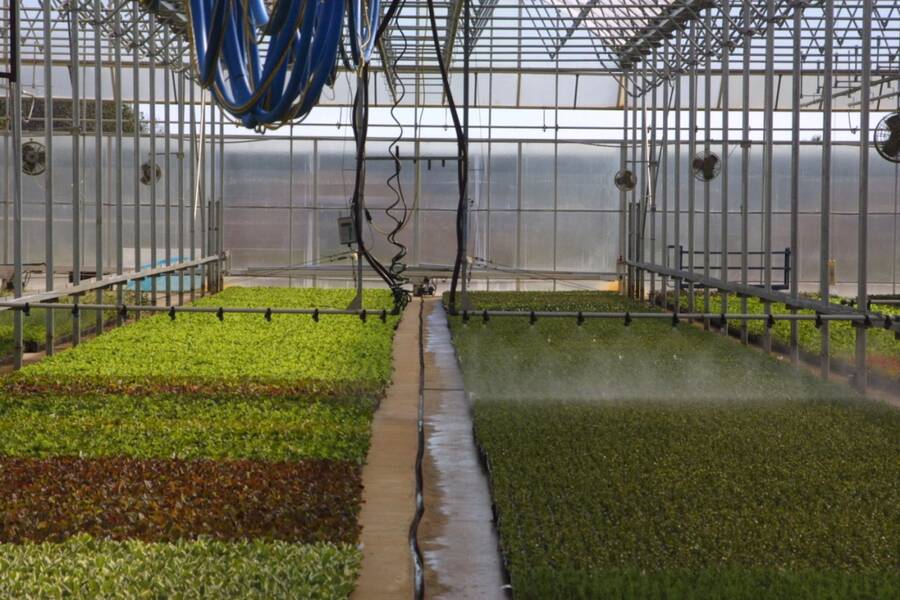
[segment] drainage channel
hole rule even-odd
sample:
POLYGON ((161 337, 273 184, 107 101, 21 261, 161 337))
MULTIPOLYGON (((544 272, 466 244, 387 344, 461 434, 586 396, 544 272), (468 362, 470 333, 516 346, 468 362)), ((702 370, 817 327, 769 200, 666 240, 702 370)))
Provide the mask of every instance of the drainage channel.
POLYGON ((452 345, 445 312, 439 301, 433 299, 425 304, 425 357, 426 373, 425 400, 426 452, 424 470, 426 512, 419 529, 419 539, 424 555, 427 598, 452 598, 507 599, 496 531, 493 523, 488 481, 479 460, 473 437, 471 407, 463 387, 462 377, 452 345))

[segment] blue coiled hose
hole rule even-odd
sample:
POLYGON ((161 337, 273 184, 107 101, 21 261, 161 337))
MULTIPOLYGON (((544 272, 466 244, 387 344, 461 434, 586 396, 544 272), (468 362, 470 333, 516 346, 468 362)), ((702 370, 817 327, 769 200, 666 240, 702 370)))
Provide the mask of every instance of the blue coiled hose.
POLYGON ((329 81, 337 59, 344 15, 348 18, 352 64, 355 69, 370 62, 380 32, 380 0, 370 0, 366 11, 361 0, 278 0, 270 16, 263 0, 190 0, 189 7, 200 84, 214 91, 219 105, 249 128, 277 125, 306 116, 318 101, 324 85, 329 81), (264 59, 260 55, 260 46, 267 43, 264 59))

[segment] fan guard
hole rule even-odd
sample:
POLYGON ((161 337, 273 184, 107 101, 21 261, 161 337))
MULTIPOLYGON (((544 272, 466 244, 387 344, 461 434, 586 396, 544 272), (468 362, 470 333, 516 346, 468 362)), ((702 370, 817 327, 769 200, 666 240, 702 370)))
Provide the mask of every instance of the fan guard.
POLYGON ((25 174, 33 176, 41 175, 46 170, 46 148, 42 143, 35 141, 29 141, 22 144, 22 169, 25 174))
POLYGON ((151 181, 151 175, 154 171, 155 181, 159 181, 162 175, 162 171, 159 165, 152 163, 149 160, 140 166, 140 182, 144 185, 150 185, 151 181))
POLYGON ((873 135, 873 142, 877 151, 881 157, 890 162, 896 163, 900 163, 900 112, 894 112, 882 118, 874 130, 873 135))
POLYGON ((627 192, 633 190, 636 186, 637 182, 635 174, 629 170, 622 170, 617 172, 614 178, 615 185, 620 191, 627 192))
POLYGON ((711 181, 717 177, 721 170, 721 162, 719 156, 712 152, 708 152, 704 151, 697 154, 692 161, 692 169, 694 177, 699 180, 705 182, 711 181))

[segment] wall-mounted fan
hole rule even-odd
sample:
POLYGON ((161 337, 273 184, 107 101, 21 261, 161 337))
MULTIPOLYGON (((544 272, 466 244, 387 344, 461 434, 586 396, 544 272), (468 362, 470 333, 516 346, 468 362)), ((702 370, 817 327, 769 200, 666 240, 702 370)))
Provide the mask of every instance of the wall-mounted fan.
POLYGON ((39 142, 33 141, 29 141, 22 144, 22 169, 25 174, 35 176, 42 174, 46 168, 46 150, 44 145, 39 142))
POLYGON ((627 192, 633 190, 636 186, 637 181, 634 173, 629 170, 623 170, 616 173, 614 180, 616 186, 620 191, 627 192))
POLYGON ((704 182, 708 182, 714 179, 719 175, 721 168, 721 162, 719 156, 712 152, 703 151, 697 154, 694 158, 691 165, 692 171, 695 178, 704 182))
POLYGON ((147 161, 140 166, 140 182, 145 185, 150 185, 151 181, 151 173, 155 177, 155 181, 159 181, 162 175, 162 171, 159 165, 147 161))
POLYGON ((900 112, 895 112, 883 117, 874 130, 873 141, 877 151, 883 158, 891 162, 900 163, 900 112))

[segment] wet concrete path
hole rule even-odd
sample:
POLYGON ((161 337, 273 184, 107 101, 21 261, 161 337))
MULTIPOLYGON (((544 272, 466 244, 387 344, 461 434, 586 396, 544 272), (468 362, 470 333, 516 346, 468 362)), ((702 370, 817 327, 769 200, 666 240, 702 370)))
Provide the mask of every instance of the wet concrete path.
MULTIPOLYGON (((463 386, 444 311, 437 299, 426 301, 424 325, 426 381, 425 388, 425 424, 426 450, 423 468, 425 513, 417 532, 425 563, 425 597, 429 599, 506 599, 496 534, 493 524, 488 484, 474 445, 470 406, 463 386)), ((364 501, 361 513, 363 556, 362 571, 352 598, 356 600, 413 598, 412 559, 407 535, 415 512, 415 464, 417 428, 419 360, 418 349, 418 300, 408 306, 396 333, 393 352, 394 379, 373 419, 371 445, 363 472, 364 501)))
POLYGON ((426 301, 425 353, 426 373, 425 406, 426 425, 425 496, 426 512, 418 535, 426 563, 426 597, 438 599, 504 599, 505 595, 496 531, 493 524, 488 481, 479 460, 473 437, 471 407, 463 387, 463 381, 451 340, 445 312, 437 299, 426 301))

